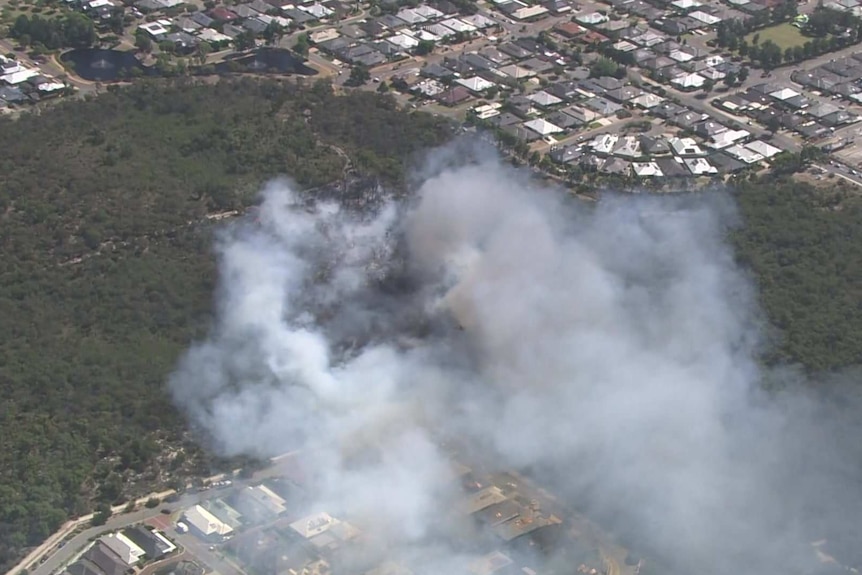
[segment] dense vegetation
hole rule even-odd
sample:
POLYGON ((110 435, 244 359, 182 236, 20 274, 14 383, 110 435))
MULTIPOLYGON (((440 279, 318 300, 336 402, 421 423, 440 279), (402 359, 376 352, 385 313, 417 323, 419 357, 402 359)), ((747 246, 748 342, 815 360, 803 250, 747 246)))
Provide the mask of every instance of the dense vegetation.
POLYGON ((207 215, 252 205, 261 182, 274 175, 289 174, 303 187, 318 186, 343 177, 346 153, 357 170, 397 184, 403 176, 404 163, 416 149, 442 142, 450 128, 429 115, 400 113, 390 99, 362 93, 337 98, 324 83, 299 89, 294 84, 246 79, 210 84, 143 82, 84 101, 62 103, 39 114, 0 122, 0 307, 3 326, 0 337, 0 568, 7 569, 23 548, 40 542, 69 515, 83 513, 96 503, 121 502, 129 490, 143 491, 169 474, 208 472, 209 463, 195 452, 163 391, 163 382, 183 348, 206 328, 214 277, 207 215))
POLYGON ((770 321, 778 330, 778 344, 771 351, 770 360, 800 362, 810 369, 827 369, 862 363, 862 201, 856 196, 834 190, 827 192, 790 180, 743 183, 736 194, 745 225, 736 232, 734 239, 740 261, 752 269, 758 283, 760 300, 770 321))
POLYGON ((87 16, 79 13, 69 13, 61 17, 46 18, 36 15, 29 17, 23 14, 18 17, 10 30, 11 35, 26 46, 32 45, 41 45, 50 50, 66 47, 88 47, 95 43, 97 36, 94 24, 87 16))
MULTIPOLYGON (((4 397, 0 414, 0 567, 7 568, 25 547, 39 542, 65 518, 101 504, 119 502, 132 490, 141 491, 171 475, 205 473, 211 463, 196 451, 162 391, 165 377, 188 342, 207 328, 214 278, 208 217, 253 205, 260 182, 276 174, 288 174, 307 189, 342 178, 348 156, 353 169, 398 185, 403 181, 405 163, 415 151, 447 139, 451 128, 430 115, 399 112, 391 99, 364 91, 337 97, 325 83, 301 87, 288 83, 247 79, 204 85, 182 79, 167 83, 146 81, 84 101, 62 103, 39 114, 0 120, 0 315, 0 391, 4 397)), ((738 197, 745 224, 733 237, 741 260, 756 273, 765 309, 783 337, 772 359, 798 361, 815 370, 859 362, 862 345, 862 202, 838 193, 825 196, 802 184, 781 181, 740 184, 738 197)))

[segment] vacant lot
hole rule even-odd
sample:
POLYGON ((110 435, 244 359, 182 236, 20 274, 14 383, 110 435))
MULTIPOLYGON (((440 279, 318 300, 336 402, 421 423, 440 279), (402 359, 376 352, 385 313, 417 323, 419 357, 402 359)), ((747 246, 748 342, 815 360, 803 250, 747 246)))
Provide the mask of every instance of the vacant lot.
POLYGON ((745 40, 750 45, 754 44, 754 36, 758 36, 758 42, 761 43, 767 40, 773 41, 783 50, 789 47, 802 46, 808 39, 801 34, 800 30, 788 23, 784 23, 778 25, 766 28, 746 36, 745 40))

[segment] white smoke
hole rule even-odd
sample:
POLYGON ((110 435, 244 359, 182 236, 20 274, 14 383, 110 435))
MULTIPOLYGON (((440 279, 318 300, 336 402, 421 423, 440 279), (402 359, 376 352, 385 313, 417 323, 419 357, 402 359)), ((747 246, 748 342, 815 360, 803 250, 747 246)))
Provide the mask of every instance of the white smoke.
MULTIPOLYGON (((471 164, 438 169, 424 180, 410 205, 390 203, 373 216, 346 213, 333 204, 305 205, 285 180, 272 183, 263 192, 259 221, 226 228, 217 243, 221 274, 217 323, 210 338, 190 349, 170 382, 177 400, 225 453, 271 456, 302 447, 320 471, 317 506, 345 512, 395 555, 434 555, 432 572, 453 572, 461 553, 439 541, 456 538, 465 525, 440 518, 457 497, 448 454, 440 447, 441 439, 457 437, 497 467, 533 467, 541 480, 582 501, 622 533, 672 558, 677 567, 715 572, 800 567, 810 551, 799 499, 840 483, 852 470, 819 469, 800 478, 796 459, 805 456, 812 433, 794 417, 810 422, 811 402, 794 394, 780 402, 762 397, 756 355, 760 319, 751 286, 735 263, 724 236, 735 217, 730 199, 718 193, 683 198, 617 197, 590 206, 534 184, 524 175, 486 156, 471 164), (404 317, 436 325, 408 347, 403 344, 404 317), (415 280, 407 296, 380 289, 388 274, 404 274, 415 280), (351 459, 371 446, 377 455, 370 464, 352 466, 351 459)), ((839 460, 829 448, 819 455, 827 466, 839 460)))

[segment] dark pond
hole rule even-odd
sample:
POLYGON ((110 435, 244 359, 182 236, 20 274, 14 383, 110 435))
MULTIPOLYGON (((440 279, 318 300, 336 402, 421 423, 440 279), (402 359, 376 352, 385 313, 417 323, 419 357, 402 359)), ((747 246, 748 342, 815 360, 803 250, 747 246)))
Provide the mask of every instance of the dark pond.
POLYGON ((133 70, 138 69, 144 74, 148 74, 150 70, 142 65, 132 52, 103 49, 75 49, 64 54, 60 57, 63 62, 72 64, 73 73, 85 80, 92 81, 112 81, 132 78, 133 70))
POLYGON ((285 74, 316 75, 317 71, 308 67, 288 50, 264 47, 256 50, 250 54, 216 64, 215 69, 217 73, 238 72, 262 74, 268 73, 285 74))

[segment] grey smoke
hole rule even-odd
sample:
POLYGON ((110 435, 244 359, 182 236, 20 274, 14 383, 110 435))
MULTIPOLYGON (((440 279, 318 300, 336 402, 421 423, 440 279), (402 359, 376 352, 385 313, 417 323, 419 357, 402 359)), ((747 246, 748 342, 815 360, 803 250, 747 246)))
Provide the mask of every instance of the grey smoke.
POLYGON ((736 265, 725 235, 737 219, 731 198, 719 192, 683 197, 612 197, 588 205, 545 187, 481 150, 464 162, 451 149, 436 153, 410 202, 391 202, 373 214, 350 213, 332 203, 308 204, 288 181, 274 181, 263 190, 259 219, 224 228, 217 243, 221 274, 216 324, 210 337, 190 348, 170 382, 177 401, 223 453, 268 456, 303 448, 319 472, 316 507, 351 516, 394 557, 421 557, 430 574, 462 570, 466 554, 453 543, 467 527, 444 511, 458 499, 444 443, 452 437, 488 465, 531 469, 539 482, 552 486, 626 540, 664 557, 676 568, 714 573, 780 571, 807 573, 817 567, 810 541, 850 529, 860 506, 855 398, 842 393, 834 404, 810 397, 795 370, 765 372, 756 362, 763 322, 750 281, 736 265), (763 390, 763 377, 794 384, 769 396, 763 390), (352 458, 371 448, 377 455, 363 465, 351 465, 352 458))

